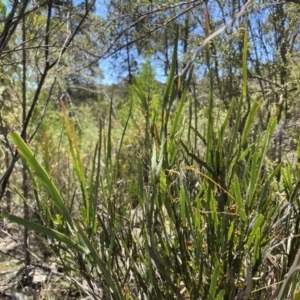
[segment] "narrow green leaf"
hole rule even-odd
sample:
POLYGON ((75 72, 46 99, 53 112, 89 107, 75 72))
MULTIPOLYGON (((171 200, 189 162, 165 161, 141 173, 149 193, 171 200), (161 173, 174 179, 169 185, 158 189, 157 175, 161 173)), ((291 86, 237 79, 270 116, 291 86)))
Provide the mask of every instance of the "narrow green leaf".
POLYGON ((254 245, 254 254, 256 259, 259 259, 260 253, 259 254, 260 242, 261 238, 260 235, 261 231, 260 227, 258 227, 255 238, 254 245))
POLYGON ((195 160, 199 165, 205 168, 205 169, 216 177, 217 177, 216 173, 215 172, 211 166, 210 166, 203 160, 201 158, 190 152, 186 144, 181 140, 180 143, 186 152, 188 156, 189 156, 195 160))
POLYGON ((189 129, 192 129, 195 134, 195 138, 200 138, 200 139, 206 147, 207 143, 207 142, 204 136, 202 135, 201 134, 194 126, 189 124, 189 129))
POLYGON ((144 197, 144 183, 143 166, 141 161, 139 158, 138 162, 138 166, 137 164, 138 170, 138 177, 139 193, 141 198, 143 199, 144 197))
POLYGON ((255 144, 251 144, 246 148, 247 149, 243 151, 238 159, 240 161, 242 161, 249 153, 252 149, 252 148, 254 145, 255 144))
POLYGON ((4 211, 3 213, 3 217, 15 223, 23 226, 27 228, 48 236, 49 237, 59 242, 61 242, 74 249, 83 253, 89 254, 90 253, 89 249, 83 247, 76 242, 72 240, 65 235, 60 232, 57 231, 38 224, 34 223, 19 217, 8 213, 4 211))
POLYGON ((231 162, 231 159, 235 150, 238 150, 238 153, 240 150, 240 148, 238 132, 240 125, 242 113, 242 109, 244 102, 244 101, 243 97, 240 97, 240 99, 238 103, 238 108, 236 114, 235 122, 234 127, 232 131, 232 133, 230 137, 230 141, 228 150, 228 154, 227 156, 228 158, 227 163, 227 167, 228 169, 231 162))
POLYGON ((255 217, 255 218, 252 222, 252 224, 254 220, 254 225, 250 225, 250 234, 247 234, 248 238, 246 246, 247 246, 247 249, 249 249, 253 241, 256 236, 259 236, 260 228, 261 225, 264 219, 263 215, 260 214, 255 217))
POLYGON ((174 44, 174 48, 172 58, 171 66, 169 75, 167 81, 164 94, 163 105, 163 109, 166 109, 169 101, 170 95, 173 85, 173 81, 176 68, 177 56, 178 47, 179 31, 177 27, 175 40, 174 44))
POLYGON ((160 154, 157 165, 156 172, 156 176, 158 176, 160 174, 164 160, 164 151, 165 147, 164 146, 166 141, 165 140, 164 136, 162 136, 162 142, 160 154))
POLYGON ((182 117, 182 112, 184 105, 185 101, 184 97, 182 97, 177 108, 175 116, 172 127, 171 132, 171 136, 170 140, 172 141, 174 138, 174 137, 178 130, 179 125, 179 121, 182 117))
POLYGON ((251 127, 251 123, 252 125, 255 116, 257 112, 259 106, 258 101, 255 101, 252 105, 245 124, 241 139, 241 145, 243 146, 247 140, 251 127))
POLYGON ((256 184, 258 180, 259 174, 258 165, 258 161, 259 155, 256 151, 253 156, 251 168, 251 173, 250 182, 247 190, 246 201, 248 201, 248 205, 252 204, 253 197, 255 193, 256 189, 256 184))
POLYGON ((209 291, 209 299, 211 300, 215 300, 216 289, 217 287, 218 279, 220 271, 220 264, 216 265, 214 271, 211 281, 209 291))
POLYGON ((247 217, 245 213, 244 208, 243 202, 241 196, 239 180, 237 176, 235 174, 234 179, 234 193, 236 201, 237 209, 242 220, 245 222, 247 221, 247 217))
POLYGON ((225 136, 225 131, 228 125, 230 116, 231 116, 232 112, 235 102, 236 101, 232 100, 229 108, 226 115, 225 120, 224 120, 220 131, 221 141, 223 141, 225 136))
POLYGON ((120 287, 117 280, 114 279, 111 274, 106 267, 106 265, 100 258, 98 253, 86 235, 83 229, 79 223, 77 221, 76 225, 80 235, 84 241, 90 252, 90 254, 93 259, 95 263, 99 268, 103 274, 104 277, 109 287, 110 287, 117 298, 113 298, 116 299, 124 299, 121 288, 120 287))
POLYGON ((82 194, 85 206, 85 210, 84 211, 85 213, 84 220, 90 220, 90 216, 89 215, 90 211, 88 198, 86 186, 86 182, 85 178, 82 164, 80 156, 80 153, 77 141, 74 123, 69 123, 67 115, 66 110, 64 105, 62 105, 63 118, 67 137, 68 138, 69 146, 75 171, 80 184, 82 194))
POLYGON ((143 110, 147 112, 149 110, 148 103, 146 99, 145 95, 139 83, 137 82, 139 81, 135 81, 134 85, 133 86, 133 87, 137 93, 141 102, 141 107, 142 105, 143 110))
POLYGON ((44 153, 44 160, 45 168, 48 174, 50 174, 50 168, 49 151, 49 133, 48 130, 45 134, 45 143, 44 150, 45 148, 44 153))
POLYGON ((209 208, 211 212, 211 217, 214 223, 215 230, 217 230, 219 224, 219 220, 217 212, 216 201, 213 195, 213 192, 211 188, 209 188, 209 190, 207 192, 208 194, 209 208))
POLYGON ((230 225, 229 230, 228 228, 227 240, 230 241, 234 228, 234 222, 231 222, 230 225))
POLYGON ((62 215, 64 219, 68 223, 72 230, 74 230, 73 222, 70 214, 68 210, 64 204, 63 200, 56 186, 53 182, 44 168, 40 164, 35 157, 29 148, 20 136, 16 133, 11 133, 10 136, 14 143, 17 147, 19 153, 24 159, 28 165, 30 169, 34 172, 36 176, 49 195, 52 199, 55 205, 62 215))
POLYGON ((182 222, 184 223, 186 219, 186 199, 185 190, 183 185, 181 185, 180 188, 180 194, 181 206, 181 210, 180 208, 182 222))
POLYGON ((91 217, 87 220, 88 224, 88 228, 93 228, 92 232, 96 234, 96 228, 97 220, 96 216, 97 210, 97 206, 98 192, 100 184, 101 159, 101 150, 100 141, 98 141, 95 148, 93 159, 91 174, 90 173, 89 192, 88 201, 90 202, 88 208, 89 206, 90 212, 87 214, 91 217))
POLYGON ((156 144, 154 138, 153 140, 152 152, 151 163, 151 168, 152 178, 154 179, 156 174, 157 168, 157 163, 156 148, 156 144))
POLYGON ((286 186, 288 190, 292 190, 293 188, 292 178, 290 172, 287 170, 283 169, 281 173, 282 177, 283 177, 283 181, 286 186))
POLYGON ((155 124, 157 120, 156 121, 158 113, 159 101, 159 97, 154 97, 153 101, 152 106, 151 118, 152 124, 155 124))
POLYGON ((218 294, 216 300, 223 300, 224 299, 225 291, 226 290, 221 290, 218 294))

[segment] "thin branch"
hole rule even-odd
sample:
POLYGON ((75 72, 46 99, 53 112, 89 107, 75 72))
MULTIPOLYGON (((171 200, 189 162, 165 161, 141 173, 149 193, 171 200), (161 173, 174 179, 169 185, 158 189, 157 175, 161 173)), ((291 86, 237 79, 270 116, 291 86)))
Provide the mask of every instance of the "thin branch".
MULTIPOLYGON (((62 49, 58 58, 52 63, 47 60, 49 53, 47 49, 47 45, 45 53, 46 57, 46 61, 44 69, 42 73, 41 72, 41 77, 38 85, 32 102, 21 131, 21 136, 24 136, 31 119, 34 110, 37 104, 39 97, 41 91, 48 73, 54 66, 58 64, 61 57, 64 53, 72 41, 90 12, 95 2, 95 0, 90 4, 89 8, 84 14, 76 28, 65 43, 62 49)), ((0 201, 5 193, 6 188, 10 177, 14 168, 15 163, 19 160, 19 153, 15 150, 12 160, 9 166, 0 180, 1 185, 0 196, 0 201)), ((45 44, 48 45, 49 43, 49 27, 47 27, 46 32, 45 40, 45 44)), ((49 13, 49 10, 51 10, 51 5, 50 3, 48 9, 48 18, 51 17, 51 13, 49 13)), ((34 133, 38 132, 34 129, 34 133)), ((34 137, 31 135, 31 139, 34 137)))
MULTIPOLYGON (((246 10, 250 5, 253 1, 254 0, 248 0, 239 12, 225 25, 215 32, 205 39, 202 43, 198 48, 191 59, 190 59, 186 65, 186 66, 181 72, 179 76, 184 77, 191 66, 196 60, 200 54, 202 50, 209 42, 222 33, 227 29, 233 26, 234 22, 243 16, 246 10)), ((176 79, 175 77, 174 80, 176 79)))
POLYGON ((24 14, 29 2, 29 0, 25 0, 21 3, 17 0, 15 0, 11 11, 5 23, 4 28, 1 34, 0 39, 0 57, 3 55, 1 55, 3 50, 7 45, 12 36, 24 15, 24 14), (21 4, 21 10, 18 16, 14 22, 13 20, 14 16, 17 9, 21 4))
MULTIPOLYGON (((101 59, 106 59, 112 56, 118 52, 119 52, 125 48, 136 43, 150 35, 154 32, 161 28, 163 28, 170 23, 186 13, 194 8, 200 4, 196 4, 196 5, 189 7, 179 14, 170 19, 166 20, 164 24, 160 24, 155 27, 151 29, 143 35, 123 45, 122 45, 110 52, 113 48, 117 42, 119 40, 118 39, 123 35, 119 34, 110 46, 106 49, 102 55, 96 56, 97 58, 85 66, 80 68, 75 71, 79 72, 84 69, 89 67, 97 62, 101 59)), ((134 22, 134 23, 127 26, 122 32, 123 33, 125 32, 134 26, 137 22, 134 22)), ((87 52, 87 53, 91 55, 91 53, 87 52)))

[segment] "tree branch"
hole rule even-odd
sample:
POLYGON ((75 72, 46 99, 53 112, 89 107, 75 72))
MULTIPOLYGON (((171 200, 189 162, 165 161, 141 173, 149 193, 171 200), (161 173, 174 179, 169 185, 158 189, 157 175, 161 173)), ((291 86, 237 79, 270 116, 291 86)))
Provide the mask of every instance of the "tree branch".
MULTIPOLYGON (((24 123, 21 132, 21 136, 24 137, 27 129, 29 125, 34 110, 37 104, 39 97, 41 91, 48 73, 53 67, 59 63, 61 57, 68 47, 78 32, 83 23, 87 17, 93 6, 95 2, 95 0, 91 3, 88 10, 84 14, 76 28, 65 43, 62 48, 59 56, 51 65, 48 59, 49 53, 49 35, 50 23, 52 4, 52 0, 48 1, 48 8, 46 32, 44 37, 45 43, 45 49, 46 61, 45 66, 40 79, 33 99, 28 112, 24 123)), ((9 166, 0 180, 1 185, 0 196, 0 201, 5 193, 8 182, 14 168, 15 164, 19 160, 19 155, 17 151, 15 151, 11 162, 9 166)), ((14 26, 11 30, 11 25, 7 25, 8 30, 9 34, 1 34, 1 36, 6 37, 7 43, 9 39, 19 23, 24 12, 26 7, 21 9, 22 10, 18 18, 14 23, 14 26)), ((1 56, 1 51, 4 47, 0 39, 0 58, 1 56)), ((34 133, 38 132, 34 129, 34 133)), ((30 0, 24 0, 28 2, 30 0)), ((34 137, 31 135, 31 139, 34 137)), ((38 125, 39 127, 40 121, 38 125)))

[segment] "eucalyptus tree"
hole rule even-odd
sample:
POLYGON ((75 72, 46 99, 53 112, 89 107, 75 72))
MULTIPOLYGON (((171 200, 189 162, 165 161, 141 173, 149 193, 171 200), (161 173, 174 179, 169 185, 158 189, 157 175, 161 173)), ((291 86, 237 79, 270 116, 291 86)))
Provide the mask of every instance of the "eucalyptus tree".
MULTIPOLYGON (((182 44, 182 50, 183 54, 188 53, 189 35, 196 25, 196 21, 191 12, 196 10, 204 6, 205 1, 197 1, 193 0, 181 1, 135 1, 129 0, 125 1, 113 0, 111 1, 104 1, 106 9, 106 16, 108 24, 105 30, 107 34, 106 39, 102 42, 107 45, 102 57, 112 57, 118 62, 118 66, 122 65, 123 71, 127 73, 128 82, 132 82, 133 76, 141 59, 148 57, 164 71, 165 75, 168 73, 175 34, 176 25, 180 27, 180 32, 179 43, 182 44)), ((178 64, 179 69, 184 65, 183 61, 178 64)))

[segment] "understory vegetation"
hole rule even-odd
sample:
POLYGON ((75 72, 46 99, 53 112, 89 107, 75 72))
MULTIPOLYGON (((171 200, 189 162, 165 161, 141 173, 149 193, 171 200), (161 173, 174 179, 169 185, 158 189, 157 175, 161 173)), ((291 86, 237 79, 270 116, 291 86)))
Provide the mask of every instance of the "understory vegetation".
MULTIPOLYGON (((54 79, 53 85, 46 83, 47 91, 42 89, 43 80, 13 89, 15 76, 11 75, 10 88, 1 90, 0 139, 1 163, 0 228, 0 299, 111 299, 118 300, 141 299, 236 299, 300 299, 299 271, 300 257, 300 196, 300 143, 296 102, 294 111, 287 106, 286 81, 282 81, 282 90, 276 85, 276 101, 270 101, 267 88, 261 93, 256 91, 259 87, 252 74, 258 68, 248 63, 251 42, 248 29, 241 26, 237 29, 236 38, 239 42, 240 54, 235 66, 238 79, 234 85, 220 88, 214 44, 216 35, 210 33, 208 9, 204 19, 205 37, 195 55, 185 62, 180 73, 177 65, 181 58, 180 26, 177 26, 165 84, 156 80, 155 68, 148 56, 137 72, 129 73, 129 81, 113 85, 87 84, 80 91, 64 90, 54 84, 61 79, 59 66, 52 74, 47 49, 43 58, 46 62, 44 72, 39 72, 40 80, 48 71, 54 79), (203 72, 196 64, 200 53, 205 72, 200 81, 197 72, 203 72), (26 106, 28 98, 33 98, 31 107, 26 106), (87 101, 79 101, 83 94, 87 101), (50 97, 53 88, 55 97, 50 97)), ((282 78, 296 78, 295 71, 291 66, 289 75, 286 63, 279 73, 282 78)), ((23 50, 23 69, 18 74, 26 82, 26 74, 31 73, 31 66, 25 66, 26 55, 23 50)), ((94 68, 83 75, 84 79, 101 75, 94 68)), ((70 70, 72 87, 80 84, 70 70)), ((260 71, 260 80, 269 70, 267 66, 260 71)), ((71 50, 67 47, 61 49, 58 66, 61 62, 63 51, 71 50)), ((77 25, 86 18, 79 14, 77 25)), ((82 39, 79 47, 88 42, 82 39)), ((227 24, 219 33, 225 32, 227 24)), ((38 16, 35 25, 40 25, 38 16)))
MULTIPOLYGON (((233 100, 227 112, 222 112, 215 104, 212 69, 209 74, 210 85, 208 106, 197 110, 196 96, 193 90, 193 72, 190 68, 180 99, 173 75, 178 51, 175 46, 169 78, 164 88, 156 87, 157 93, 147 94, 147 81, 137 80, 131 91, 131 103, 115 113, 112 100, 107 108, 107 120, 97 119, 88 108, 72 110, 61 101, 62 114, 49 115, 45 122, 37 143, 28 146, 16 132, 9 135, 24 162, 30 178, 30 198, 26 199, 18 189, 14 190, 30 208, 32 218, 27 220, 4 210, 4 218, 35 231, 45 239, 61 271, 65 273, 81 293, 96 299, 196 299, 284 299, 294 294, 298 286, 297 270, 299 242, 297 235, 299 231, 299 177, 298 164, 292 165, 288 158, 285 163, 275 164, 268 154, 276 142, 277 114, 272 116, 264 131, 258 135, 257 124, 262 101, 254 101, 243 124, 245 98, 247 94, 247 75, 245 63, 241 97, 233 100), (95 122, 84 123, 84 117, 95 122), (295 260, 296 266, 290 268, 295 260)), ((296 155, 300 160, 300 145, 296 155)), ((244 41, 247 50, 247 34, 244 41)))

